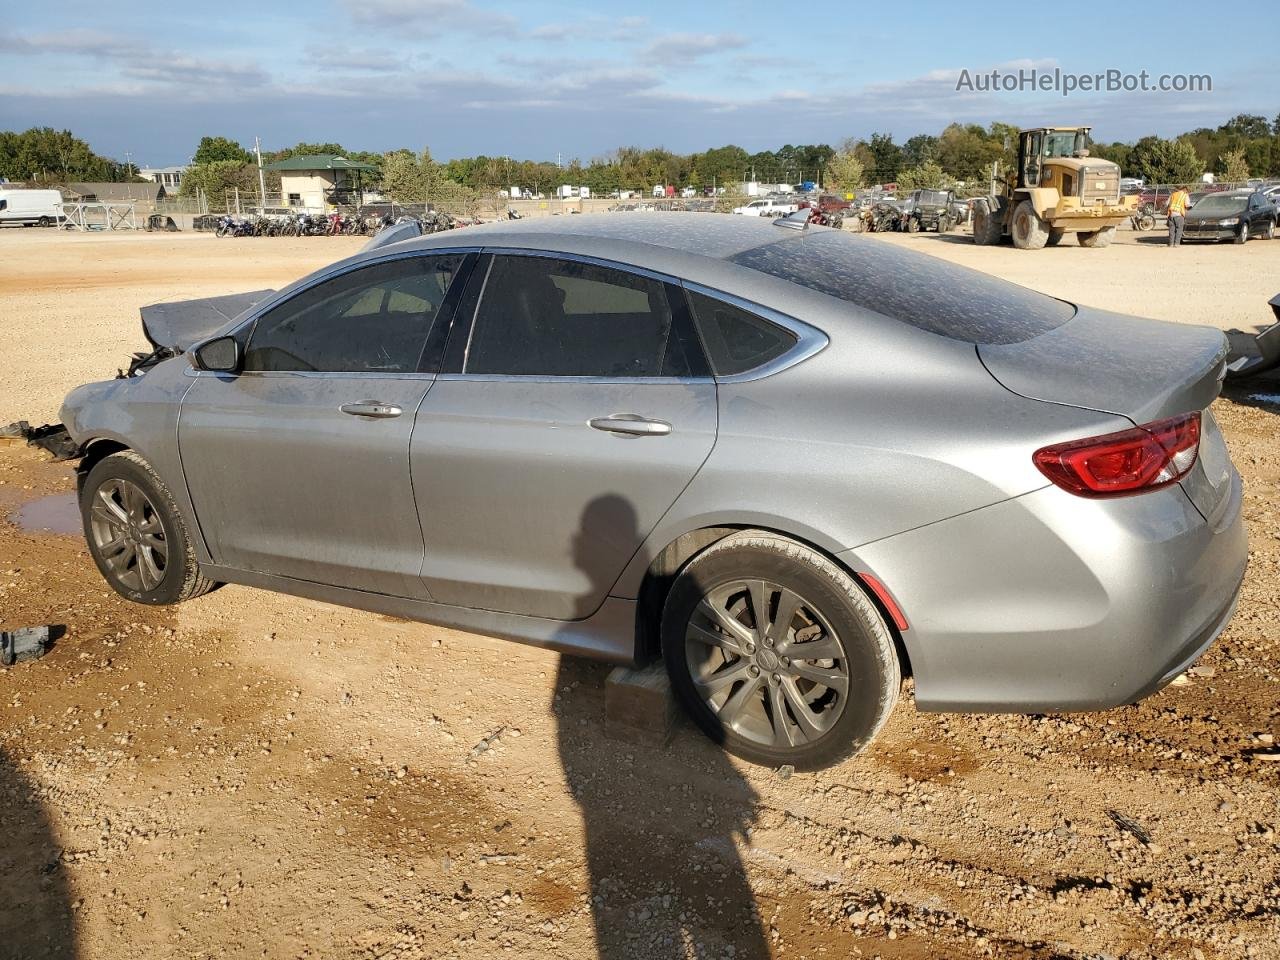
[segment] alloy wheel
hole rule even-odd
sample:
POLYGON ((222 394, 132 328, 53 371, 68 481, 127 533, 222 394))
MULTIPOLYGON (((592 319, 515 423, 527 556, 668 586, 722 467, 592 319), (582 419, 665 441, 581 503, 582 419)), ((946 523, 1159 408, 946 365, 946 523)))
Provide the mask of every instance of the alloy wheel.
POLYGON ((835 724, 844 710, 850 690, 849 663, 835 631, 814 605, 792 589, 761 579, 731 581, 708 592, 695 608, 686 629, 685 657, 696 691, 724 728, 758 744, 778 748, 799 746, 819 739, 835 724))
POLYGON ((168 545, 162 522, 155 506, 139 486, 124 478, 111 478, 102 483, 94 493, 90 509, 90 531, 95 549, 112 576, 126 589, 142 592, 154 590, 164 578, 168 562, 168 545))

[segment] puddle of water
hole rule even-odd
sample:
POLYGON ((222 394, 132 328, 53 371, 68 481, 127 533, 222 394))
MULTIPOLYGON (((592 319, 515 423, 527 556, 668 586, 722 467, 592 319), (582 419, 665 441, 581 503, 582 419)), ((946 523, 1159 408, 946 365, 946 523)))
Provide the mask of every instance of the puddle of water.
POLYGON ((76 535, 82 534, 83 528, 80 511, 75 493, 66 493, 46 496, 22 505, 9 519, 24 531, 31 532, 76 535))

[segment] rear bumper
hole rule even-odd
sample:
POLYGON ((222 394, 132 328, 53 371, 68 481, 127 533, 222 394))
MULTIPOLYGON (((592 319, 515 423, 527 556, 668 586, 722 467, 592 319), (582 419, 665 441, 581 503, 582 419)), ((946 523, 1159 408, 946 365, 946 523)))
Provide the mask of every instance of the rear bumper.
POLYGON ((915 680, 916 703, 920 710, 1038 712, 1100 709, 1134 702, 1160 689, 1205 651, 1231 619, 1247 560, 1240 481, 1233 471, 1230 501, 1210 525, 1178 485, 1145 495, 1104 501, 1083 500, 1052 487, 850 551, 844 558, 853 568, 869 570, 891 589, 911 626, 902 636, 915 680))

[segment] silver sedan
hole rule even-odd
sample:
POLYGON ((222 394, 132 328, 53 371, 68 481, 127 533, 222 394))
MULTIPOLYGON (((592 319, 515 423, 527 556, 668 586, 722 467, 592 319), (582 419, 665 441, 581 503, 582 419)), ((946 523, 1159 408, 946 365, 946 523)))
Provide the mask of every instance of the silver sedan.
POLYGON ((121 379, 78 387, 62 414, 83 455, 79 467, 86 538, 102 574, 117 591, 139 603, 175 604, 223 583, 245 584, 630 664, 664 659, 676 693, 697 724, 730 751, 755 762, 813 768, 865 747, 885 722, 909 673, 920 710, 1053 711, 1107 708, 1149 695, 1187 667, 1230 619, 1246 562, 1240 483, 1208 406, 1218 394, 1227 346, 1219 331, 1115 315, 1058 300, 885 243, 824 228, 708 214, 634 214, 503 223, 377 246, 282 289, 143 309, 144 327, 155 349, 121 379))

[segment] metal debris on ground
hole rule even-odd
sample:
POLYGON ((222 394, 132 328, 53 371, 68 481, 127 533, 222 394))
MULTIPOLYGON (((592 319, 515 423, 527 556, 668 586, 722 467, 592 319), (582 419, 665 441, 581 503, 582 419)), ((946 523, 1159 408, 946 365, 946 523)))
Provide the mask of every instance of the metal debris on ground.
POLYGON ((0 665, 11 666, 19 662, 37 659, 45 655, 52 646, 53 641, 50 626, 20 628, 13 631, 0 631, 0 665))
POLYGON ((1106 812, 1108 817, 1122 830, 1130 834, 1147 846, 1151 845, 1152 838, 1147 830, 1134 820, 1114 810, 1108 809, 1106 812))
POLYGON ((12 442, 25 441, 28 446, 35 446, 51 454, 55 461, 74 459, 78 456, 77 447, 63 424, 47 424, 37 427, 31 427, 27 421, 16 421, 0 428, 0 439, 12 442))
POLYGON ((469 756, 473 758, 477 757, 490 749, 500 738, 506 728, 502 726, 478 742, 471 750, 469 756))

